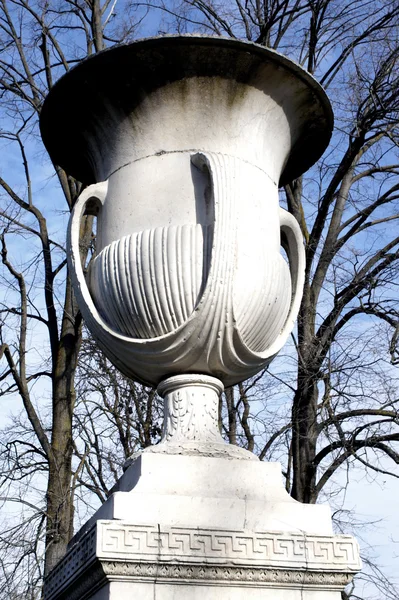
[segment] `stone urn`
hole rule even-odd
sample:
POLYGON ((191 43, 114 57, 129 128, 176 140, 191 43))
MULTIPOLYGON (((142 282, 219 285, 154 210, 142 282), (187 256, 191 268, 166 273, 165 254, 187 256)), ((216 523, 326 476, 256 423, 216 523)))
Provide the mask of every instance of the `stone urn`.
POLYGON ((301 231, 295 218, 279 205, 278 188, 299 176, 318 159, 328 144, 332 127, 332 113, 328 99, 319 84, 298 65, 270 49, 230 39, 192 36, 174 36, 144 40, 111 49, 89 58, 58 81, 44 103, 41 118, 41 135, 53 161, 86 185, 76 204, 70 222, 68 253, 76 297, 88 327, 110 360, 127 376, 157 386, 166 399, 165 438, 221 441, 217 426, 218 396, 223 387, 245 380, 266 366, 282 347, 293 328, 301 300, 304 276, 304 251, 301 231), (85 214, 97 215, 96 254, 85 277, 79 255, 80 221, 85 214), (202 414, 193 417, 194 405, 202 414))
POLYGON ((274 51, 252 44, 214 37, 174 36, 144 40, 108 50, 81 63, 56 84, 43 106, 41 125, 42 137, 53 161, 88 186, 79 197, 71 218, 69 256, 77 298, 88 327, 112 362, 126 375, 153 385, 172 375, 197 373, 216 377, 228 386, 246 379, 268 364, 282 347, 293 328, 301 300, 304 266, 302 235, 295 219, 279 205, 278 188, 301 174, 319 158, 329 141, 332 125, 331 107, 320 85, 300 67, 274 51), (85 279, 79 257, 79 223, 85 212, 97 215, 97 252, 85 279), (280 253, 283 245, 289 265, 280 253))

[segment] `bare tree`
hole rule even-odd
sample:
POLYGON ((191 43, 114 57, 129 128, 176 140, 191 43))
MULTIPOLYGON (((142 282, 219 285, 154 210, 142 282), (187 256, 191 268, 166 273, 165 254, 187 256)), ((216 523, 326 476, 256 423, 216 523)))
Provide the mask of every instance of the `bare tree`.
MULTIPOLYGON (((2 320, 0 356, 5 359, 5 367, 0 377, 3 384, 3 393, 18 393, 34 435, 35 454, 47 462, 48 470, 46 497, 46 573, 63 556, 73 528, 73 508, 71 488, 73 446, 72 432, 73 416, 76 399, 75 378, 82 333, 81 317, 75 302, 67 273, 63 239, 53 235, 46 214, 50 213, 43 201, 45 191, 38 189, 31 174, 36 165, 32 160, 39 154, 37 123, 43 100, 56 79, 82 58, 104 49, 106 44, 130 39, 137 23, 128 4, 123 7, 123 20, 117 20, 116 3, 97 0, 84 1, 74 0, 58 1, 0 0, 0 96, 2 109, 0 134, 3 151, 13 156, 18 151, 24 180, 15 184, 14 174, 1 169, 0 178, 2 230, 0 236, 2 265, 8 293, 2 305, 2 320), (48 390, 50 398, 49 418, 46 424, 34 402, 35 388, 48 390), (32 327, 43 348, 43 353, 32 348, 32 327)), ((66 210, 70 211, 82 187, 56 165, 55 172, 62 193, 66 210)), ((87 254, 92 236, 92 221, 88 217, 82 227, 82 261, 87 254)), ((21 453, 28 452, 27 442, 21 441, 21 453)))
MULTIPOLYGON (((153 0, 147 4, 163 13, 164 30, 199 31, 247 39, 281 51, 299 62, 324 85, 332 101, 337 124, 329 151, 311 172, 286 186, 282 198, 302 228, 306 249, 306 279, 294 345, 297 357, 295 379, 288 373, 277 376, 276 385, 283 384, 292 406, 291 418, 281 422, 266 435, 266 456, 285 445, 287 450, 285 457, 287 488, 295 499, 314 503, 343 467, 350 468, 356 464, 377 474, 396 476, 399 461, 398 394, 396 369, 398 348, 398 296, 397 292, 399 244, 396 225, 399 215, 398 108, 399 7, 397 3, 324 0, 286 0, 236 1, 180 0, 172 3, 153 0)), ((233 402, 233 392, 227 400, 231 442, 237 440, 236 428, 241 426, 233 402)), ((248 421, 254 432, 255 422, 251 414, 248 421)))
POLYGON ((74 494, 80 498, 88 494, 91 509, 93 504, 90 494, 94 494, 102 504, 108 496, 110 491, 122 474, 125 462, 138 451, 159 442, 162 434, 162 402, 155 390, 123 377, 98 348, 91 338, 85 338, 80 355, 77 380, 78 400, 74 415, 74 454, 77 459, 74 474, 74 494))
MULTIPOLYGON (((257 378, 225 393, 220 410, 220 426, 228 440, 256 451, 263 458, 276 457, 284 462, 287 489, 300 501, 315 502, 342 468, 357 463, 377 473, 395 473, 391 466, 399 463, 398 388, 392 365, 398 362, 397 278, 399 242, 395 227, 399 214, 398 149, 398 3, 379 0, 155 0, 131 3, 90 0, 40 1, 0 0, 0 56, 1 142, 19 162, 26 184, 0 169, 3 275, 8 287, 2 305, 1 351, 5 364, 1 377, 3 394, 19 393, 31 433, 8 437, 4 453, 6 464, 16 451, 13 474, 31 472, 32 464, 41 465, 47 478, 46 500, 36 517, 46 512, 46 571, 61 557, 72 532, 74 498, 86 502, 85 490, 104 500, 125 458, 132 450, 159 440, 159 398, 121 379, 102 356, 83 350, 81 367, 77 361, 82 336, 81 320, 67 279, 62 237, 58 236, 42 198, 49 195, 35 182, 33 157, 38 158, 37 119, 44 97, 56 79, 83 58, 117 42, 133 39, 136 24, 147 14, 161 17, 161 31, 199 31, 251 40, 280 51, 298 61, 326 87, 335 109, 336 126, 330 150, 310 173, 286 186, 281 198, 301 226, 306 247, 306 281, 293 354, 273 368, 271 381, 257 378), (35 401, 40 393, 49 398, 47 411, 35 401), (40 338, 45 351, 36 352, 33 336, 40 338), (102 377, 90 378, 94 359, 102 377), (118 439, 119 450, 115 452, 113 441, 118 439)), ((81 185, 56 166, 55 172, 68 212, 78 196, 81 185)), ((82 231, 82 261, 90 251, 92 242, 91 221, 86 222, 82 231)))
MULTIPOLYGON (((398 271, 399 239, 394 228, 399 215, 399 167, 397 147, 399 97, 398 62, 399 7, 396 3, 323 0, 264 0, 260 2, 182 0, 172 3, 145 3, 165 14, 165 27, 186 31, 199 30, 246 39, 280 50, 298 61, 325 86, 330 94, 336 117, 336 129, 330 150, 311 173, 285 186, 285 199, 289 209, 301 225, 306 246, 306 279, 295 344, 298 358, 296 384, 292 387, 292 469, 291 494, 302 502, 315 502, 323 486, 338 467, 351 457, 357 457, 373 468, 372 455, 383 455, 398 464, 399 455, 393 444, 399 441, 397 402, 394 392, 386 395, 372 407, 360 405, 369 395, 356 393, 355 372, 371 360, 366 347, 355 363, 350 342, 343 342, 351 326, 358 329, 357 337, 361 345, 360 332, 364 318, 374 331, 384 323, 390 341, 378 359, 371 361, 378 370, 388 351, 393 364, 397 359, 398 318, 396 284, 398 271), (345 379, 344 390, 339 381, 345 379)), ((229 418, 234 418, 233 406, 229 418)))

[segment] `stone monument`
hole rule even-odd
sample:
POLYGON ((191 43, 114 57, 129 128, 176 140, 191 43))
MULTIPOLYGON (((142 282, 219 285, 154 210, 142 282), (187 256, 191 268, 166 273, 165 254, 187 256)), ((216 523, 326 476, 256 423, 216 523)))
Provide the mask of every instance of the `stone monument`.
POLYGON ((324 152, 332 131, 332 110, 323 89, 306 71, 280 54, 253 44, 228 39, 202 36, 166 36, 113 48, 84 61, 57 82, 44 103, 41 119, 41 135, 53 161, 87 185, 78 200, 70 220, 68 252, 75 293, 89 329, 111 361, 127 376, 156 386, 165 403, 164 431, 161 443, 133 456, 110 498, 72 540, 69 551, 44 582, 46 600, 100 600, 133 598, 165 600, 208 599, 339 600, 343 588, 360 568, 357 544, 350 536, 333 536, 329 507, 298 504, 285 492, 278 464, 261 462, 251 452, 225 443, 218 430, 218 398, 224 387, 243 381, 265 367, 280 350, 294 326, 301 299, 304 274, 304 252, 301 231, 295 219, 279 206, 278 187, 304 173, 324 152), (79 255, 80 221, 85 214, 97 215, 97 253, 85 278, 79 255), (287 253, 288 264, 280 253, 281 244, 287 253))

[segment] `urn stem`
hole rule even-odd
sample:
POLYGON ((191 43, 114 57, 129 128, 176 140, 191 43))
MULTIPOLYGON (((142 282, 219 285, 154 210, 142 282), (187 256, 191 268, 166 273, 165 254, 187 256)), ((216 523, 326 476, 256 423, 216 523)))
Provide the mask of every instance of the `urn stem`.
POLYGON ((219 430, 219 398, 224 388, 222 382, 216 378, 210 376, 185 374, 169 377, 160 383, 157 390, 160 396, 164 398, 164 425, 162 443, 181 444, 194 442, 202 444, 213 443, 224 443, 219 430))

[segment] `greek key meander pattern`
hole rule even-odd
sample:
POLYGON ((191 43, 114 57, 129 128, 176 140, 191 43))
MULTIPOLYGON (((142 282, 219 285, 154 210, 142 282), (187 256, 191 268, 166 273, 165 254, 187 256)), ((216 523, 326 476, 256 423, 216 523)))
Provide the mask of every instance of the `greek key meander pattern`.
POLYGON ((159 577, 169 579, 210 580, 253 583, 299 585, 322 585, 343 587, 350 581, 354 573, 361 569, 357 543, 350 536, 323 536, 262 532, 177 528, 137 525, 114 521, 97 521, 96 525, 74 546, 46 579, 45 600, 55 598, 92 563, 99 559, 106 574, 110 576, 127 576, 131 578, 146 578, 159 577))
POLYGON ((133 556, 138 555, 144 558, 156 555, 160 561, 181 557, 188 561, 198 562, 204 558, 218 563, 227 561, 248 564, 276 565, 339 569, 352 569, 356 570, 360 567, 357 543, 350 536, 321 536, 263 532, 237 531, 224 531, 207 529, 167 528, 158 529, 152 526, 138 526, 114 522, 99 522, 99 531, 101 538, 100 552, 103 557, 133 556))

